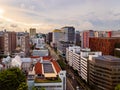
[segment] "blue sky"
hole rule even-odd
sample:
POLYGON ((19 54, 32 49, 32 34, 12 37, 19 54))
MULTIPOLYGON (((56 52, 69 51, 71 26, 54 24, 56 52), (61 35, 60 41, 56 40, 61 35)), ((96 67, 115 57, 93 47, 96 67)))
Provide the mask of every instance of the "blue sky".
POLYGON ((73 26, 77 29, 75 30, 86 30, 90 29, 99 30, 115 30, 120 29, 120 0, 0 0, 0 28, 7 28, 12 30, 16 30, 20 31, 21 30, 25 30, 31 27, 36 27, 39 33, 40 32, 47 32, 51 31, 56 28, 60 28, 66 25, 69 26, 73 26))

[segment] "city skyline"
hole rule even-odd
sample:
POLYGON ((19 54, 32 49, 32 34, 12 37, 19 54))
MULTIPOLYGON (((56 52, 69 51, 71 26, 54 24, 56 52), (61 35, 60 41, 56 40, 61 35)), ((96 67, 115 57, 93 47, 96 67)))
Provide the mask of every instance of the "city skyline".
POLYGON ((120 26, 119 27, 120 19, 120 7, 119 5, 120 1, 118 0, 98 0, 100 1, 92 0, 18 0, 20 1, 16 0, 0 0, 0 29, 8 28, 8 29, 12 30, 23 31, 31 27, 36 27, 39 33, 40 32, 47 32, 51 31, 56 28, 59 28, 65 26, 73 26, 77 29, 75 30, 86 30, 90 29, 99 30, 118 30, 120 26))

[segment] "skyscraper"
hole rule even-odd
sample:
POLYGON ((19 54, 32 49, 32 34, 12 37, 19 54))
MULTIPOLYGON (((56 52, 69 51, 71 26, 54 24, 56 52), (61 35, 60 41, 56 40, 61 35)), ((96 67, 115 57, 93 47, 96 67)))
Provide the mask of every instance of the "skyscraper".
POLYGON ((81 47, 84 48, 89 48, 89 39, 90 37, 94 37, 94 31, 92 30, 86 30, 88 31, 84 31, 82 32, 81 41, 81 47))
POLYGON ((36 28, 30 28, 30 36, 36 35, 36 28))
POLYGON ((75 42, 75 28, 71 26, 64 26, 66 27, 62 27, 61 30, 64 34, 64 40, 63 41, 67 42, 67 41, 71 42, 75 42))
POLYGON ((12 53, 16 48, 16 32, 4 32, 4 54, 12 53))

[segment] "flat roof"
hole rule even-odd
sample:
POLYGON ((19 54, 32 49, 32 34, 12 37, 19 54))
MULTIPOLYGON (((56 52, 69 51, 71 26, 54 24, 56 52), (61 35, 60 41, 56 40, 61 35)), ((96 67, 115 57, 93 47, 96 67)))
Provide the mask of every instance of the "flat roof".
POLYGON ((105 55, 101 56, 95 57, 95 59, 107 61, 116 61, 114 60, 118 61, 119 60, 120 62, 120 58, 115 57, 115 56, 108 55, 105 55))
POLYGON ((108 40, 113 39, 120 39, 120 37, 91 37, 89 38, 101 39, 110 39, 108 40))
POLYGON ((54 73, 54 71, 51 63, 43 63, 44 73, 54 73))

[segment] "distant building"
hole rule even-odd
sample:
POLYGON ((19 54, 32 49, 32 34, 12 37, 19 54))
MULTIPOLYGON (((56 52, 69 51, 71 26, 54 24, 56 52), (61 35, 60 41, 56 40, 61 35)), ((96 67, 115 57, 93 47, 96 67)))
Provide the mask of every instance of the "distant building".
POLYGON ((52 47, 57 47, 57 43, 59 42, 62 37, 62 33, 61 30, 57 29, 56 28, 53 32, 52 43, 52 47))
POLYGON ((16 40, 17 42, 16 37, 16 32, 4 32, 4 54, 6 54, 10 53, 11 54, 16 48, 16 40))
POLYGON ((30 36, 32 36, 36 35, 36 28, 30 28, 30 36))
POLYGON ((53 34, 54 33, 50 32, 46 35, 46 42, 50 44, 52 41, 53 34))
POLYGON ((0 53, 3 54, 4 54, 4 35, 2 35, 4 34, 0 35, 0 53))
POLYGON ((81 32, 77 31, 75 33, 75 44, 79 46, 81 46, 81 41, 80 43, 81 39, 80 41, 81 36, 80 38, 80 33, 81 32))
POLYGON ((111 31, 111 35, 112 33, 111 37, 120 37, 120 30, 116 30, 118 31, 111 31))
POLYGON ((71 47, 69 46, 74 46, 74 43, 72 42, 59 41, 57 45, 57 49, 60 54, 60 55, 65 56, 66 54, 66 48, 71 47))
POLYGON ((89 46, 92 51, 100 51, 104 54, 102 55, 113 55, 114 53, 115 45, 116 43, 120 43, 120 38, 116 38, 102 37, 92 37, 94 38, 90 38, 89 44, 91 44, 89 46))
POLYGON ((89 39, 90 37, 94 37, 94 31, 92 30, 89 30, 81 32, 82 36, 81 37, 81 47, 84 48, 89 48, 89 39))
POLYGON ((18 32, 17 35, 17 46, 20 47, 23 52, 25 52, 25 55, 29 55, 30 45, 29 43, 30 41, 29 33, 22 32, 18 32))
POLYGON ((45 39, 42 37, 36 37, 32 39, 32 44, 37 46, 34 47, 36 48, 44 48, 45 44, 45 39))
POLYGON ((64 34, 63 38, 64 37, 65 38, 61 41, 69 42, 67 41, 75 43, 75 28, 71 26, 64 26, 66 27, 62 27, 61 30, 64 34))
POLYGON ((112 56, 107 55, 101 56, 93 56, 95 55, 89 57, 89 84, 95 88, 95 90, 114 90, 116 85, 120 83, 120 58, 119 58, 112 56))
POLYGON ((32 55, 33 56, 40 56, 41 57, 45 56, 49 56, 49 52, 48 49, 42 49, 38 50, 33 50, 32 55))

